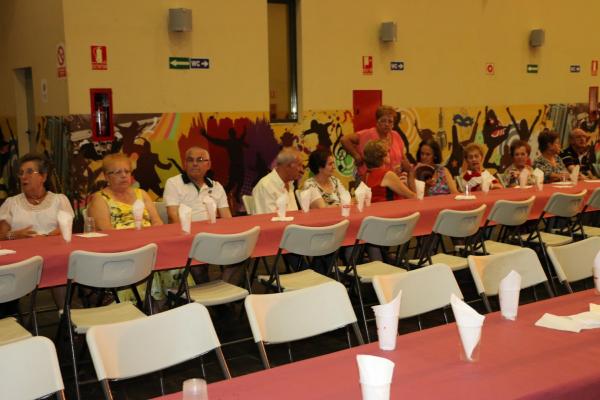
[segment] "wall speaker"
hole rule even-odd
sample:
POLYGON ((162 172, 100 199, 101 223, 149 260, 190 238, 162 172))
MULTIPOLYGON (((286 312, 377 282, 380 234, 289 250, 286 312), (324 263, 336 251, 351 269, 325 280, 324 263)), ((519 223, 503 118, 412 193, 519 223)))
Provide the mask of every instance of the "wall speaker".
POLYGON ((379 33, 379 37, 381 42, 395 42, 397 34, 397 24, 394 22, 382 22, 380 28, 379 33))
POLYGON ((169 11, 169 30, 173 32, 188 32, 192 31, 192 10, 183 8, 170 8, 169 11))
POLYGON ((530 31, 529 41, 529 45, 532 47, 540 47, 544 44, 545 38, 545 31, 542 29, 536 29, 530 31))

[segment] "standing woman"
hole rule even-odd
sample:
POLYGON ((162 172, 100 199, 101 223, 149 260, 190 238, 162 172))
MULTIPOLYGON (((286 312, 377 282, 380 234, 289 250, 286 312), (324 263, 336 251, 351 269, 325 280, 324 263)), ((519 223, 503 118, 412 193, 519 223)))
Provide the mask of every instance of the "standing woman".
POLYGON ((569 173, 567 169, 559 155, 561 151, 561 149, 558 132, 546 130, 540 133, 538 137, 538 148, 541 154, 533 161, 533 169, 538 168, 544 172, 544 183, 548 183, 560 181, 569 178, 569 173))
POLYGON ((419 145, 416 158, 418 163, 415 167, 411 169, 409 176, 409 183, 411 190, 416 191, 415 186, 415 172, 420 166, 427 165, 434 169, 431 185, 428 185, 426 196, 432 196, 446 194, 459 194, 455 182, 447 168, 441 165, 442 159, 442 153, 438 142, 433 139, 424 139, 419 145))
POLYGON ((347 192, 341 181, 333 175, 335 167, 333 157, 330 151, 325 149, 318 149, 310 153, 308 163, 310 169, 314 176, 306 180, 303 185, 303 190, 312 188, 316 188, 320 195, 319 197, 311 201, 310 208, 321 208, 339 206, 342 193, 347 192))

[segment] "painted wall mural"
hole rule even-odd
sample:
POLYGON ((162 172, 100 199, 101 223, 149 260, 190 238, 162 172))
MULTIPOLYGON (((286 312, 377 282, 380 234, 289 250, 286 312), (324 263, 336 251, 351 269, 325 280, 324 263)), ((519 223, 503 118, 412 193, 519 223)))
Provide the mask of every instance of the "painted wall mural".
MULTIPOLYGON (((211 155, 213 177, 223 184, 228 194, 232 210, 243 212, 241 196, 250 193, 255 183, 270 170, 277 152, 283 147, 296 147, 307 159, 310 152, 320 147, 330 149, 334 156, 338 178, 351 187, 355 182, 354 161, 341 146, 340 140, 343 135, 353 131, 352 113, 348 110, 308 111, 302 115, 301 122, 294 124, 270 124, 266 113, 197 113, 121 114, 115 116, 115 141, 107 143, 92 142, 89 115, 71 115, 62 119, 71 149, 67 182, 63 182, 63 186, 74 202, 76 208, 84 207, 90 195, 105 183, 101 170, 101 159, 106 153, 121 152, 128 154, 134 165, 133 177, 137 186, 147 190, 153 198, 161 198, 166 179, 182 171, 182 160, 186 149, 194 144, 207 148, 211 155)), ((509 147, 512 141, 519 139, 528 141, 532 147, 534 156, 537 149, 537 135, 544 129, 554 129, 562 133, 563 144, 567 144, 569 130, 578 125, 591 133, 598 153, 598 122, 592 122, 587 114, 587 104, 559 105, 542 105, 424 108, 399 108, 400 117, 395 125, 409 151, 407 156, 413 162, 419 141, 433 137, 441 144, 445 164, 455 176, 463 164, 462 147, 472 141, 482 144, 486 150, 484 164, 486 168, 501 171, 510 164, 509 147)), ((0 186, 0 194, 15 183, 8 178, 14 175, 14 167, 16 143, 11 123, 7 120, 0 122, 0 166, 3 176, 0 186)), ((40 147, 53 154, 52 143, 46 141, 40 147)), ((44 135, 38 135, 40 141, 46 140, 44 135)), ((305 178, 310 173, 307 168, 305 178)))

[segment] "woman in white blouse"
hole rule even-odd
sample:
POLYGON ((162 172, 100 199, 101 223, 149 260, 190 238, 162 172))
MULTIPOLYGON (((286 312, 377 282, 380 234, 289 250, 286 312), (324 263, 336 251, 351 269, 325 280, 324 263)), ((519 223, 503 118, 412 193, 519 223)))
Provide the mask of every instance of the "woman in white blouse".
POLYGON ((310 169, 314 176, 306 180, 303 185, 303 190, 311 188, 316 188, 320 196, 312 200, 310 208, 320 208, 336 206, 340 206, 340 197, 343 192, 347 192, 347 189, 343 186, 342 182, 333 175, 335 167, 333 157, 330 151, 325 149, 318 149, 310 153, 308 163, 310 169))
POLYGON ((58 226, 57 215, 60 209, 73 215, 73 210, 67 197, 62 194, 56 194, 46 189, 45 185, 48 177, 48 163, 46 159, 39 155, 31 153, 22 157, 19 161, 18 176, 21 190, 20 194, 7 198, 0 208, 0 240, 7 240, 27 238, 39 235, 55 235, 60 233, 58 226))

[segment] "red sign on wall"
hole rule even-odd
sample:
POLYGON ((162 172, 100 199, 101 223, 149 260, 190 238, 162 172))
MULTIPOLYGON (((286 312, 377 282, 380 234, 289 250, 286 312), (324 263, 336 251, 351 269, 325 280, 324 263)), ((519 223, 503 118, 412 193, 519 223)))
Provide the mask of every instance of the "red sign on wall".
POLYGON ((66 65, 66 61, 65 46, 62 42, 57 45, 56 56, 57 74, 58 78, 65 78, 67 74, 66 65))
POLYGON ((107 46, 91 45, 91 58, 92 70, 107 70, 107 46))
POLYGON ((495 68, 494 63, 486 63, 485 66, 486 73, 489 75, 494 75, 495 73, 495 68))
POLYGON ((591 75, 593 76, 597 76, 598 72, 598 60, 592 60, 591 65, 591 75))
POLYGON ((363 75, 372 75, 373 71, 373 60, 372 56, 363 56, 362 59, 362 65, 363 75))

